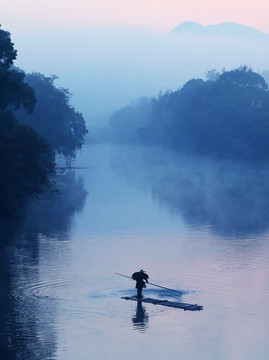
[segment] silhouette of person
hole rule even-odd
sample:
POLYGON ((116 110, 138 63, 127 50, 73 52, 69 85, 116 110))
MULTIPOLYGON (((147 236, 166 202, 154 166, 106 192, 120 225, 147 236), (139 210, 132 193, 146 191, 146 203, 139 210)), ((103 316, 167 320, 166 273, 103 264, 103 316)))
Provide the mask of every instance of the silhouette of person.
POLYGON ((138 272, 133 273, 132 278, 132 279, 136 281, 137 297, 138 298, 142 298, 142 289, 146 287, 145 281, 147 284, 148 282, 149 276, 147 275, 143 269, 142 269, 138 272))

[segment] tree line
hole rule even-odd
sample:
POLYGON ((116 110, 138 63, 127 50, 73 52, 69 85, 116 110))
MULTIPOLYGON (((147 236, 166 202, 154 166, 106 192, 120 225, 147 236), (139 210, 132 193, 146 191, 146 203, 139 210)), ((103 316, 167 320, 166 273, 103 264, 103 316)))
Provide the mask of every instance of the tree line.
POLYGON ((68 90, 55 87, 54 83, 55 77, 46 77, 40 73, 26 74, 13 66, 13 62, 17 58, 17 54, 8 31, 0 29, 0 196, 1 202, 0 217, 12 216, 25 204, 27 200, 45 193, 51 193, 55 191, 55 185, 51 179, 51 175, 55 174, 55 157, 57 153, 74 159, 77 150, 81 148, 87 130, 83 116, 70 105, 70 94, 68 90))
MULTIPOLYGON (((133 107, 128 106, 114 113, 110 122, 111 134, 121 133, 118 128, 123 129, 128 124, 129 133, 131 128, 134 135, 132 141, 148 144, 160 145, 193 154, 214 156, 220 158, 233 158, 257 161, 269 159, 269 95, 268 86, 264 78, 247 66, 242 66, 234 70, 218 72, 214 70, 207 72, 207 80, 193 79, 189 81, 180 89, 159 94, 157 98, 147 99, 148 107, 150 104, 150 111, 144 111, 144 125, 140 126, 141 120, 137 119, 143 109, 138 101, 133 107)), ((122 132, 116 139, 121 142, 130 138, 126 132, 122 132)))

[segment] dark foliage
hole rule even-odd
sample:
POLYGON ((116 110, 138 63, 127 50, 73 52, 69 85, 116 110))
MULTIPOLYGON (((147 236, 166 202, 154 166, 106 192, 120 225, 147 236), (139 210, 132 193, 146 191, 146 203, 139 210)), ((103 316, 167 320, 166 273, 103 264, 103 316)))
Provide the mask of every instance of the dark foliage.
POLYGON ((7 31, 0 29, 0 64, 8 69, 12 64, 13 66, 13 62, 16 58, 17 54, 17 52, 14 48, 14 44, 11 42, 10 33, 7 31))
POLYGON ((52 148, 56 153, 64 155, 64 156, 74 158, 78 149, 80 149, 84 142, 84 138, 88 131, 87 132, 85 121, 81 113, 77 112, 70 104, 70 92, 66 89, 56 87, 54 83, 56 76, 47 77, 39 73, 26 74, 25 82, 31 86, 34 90, 37 101, 32 115, 28 115, 21 111, 18 112, 17 115, 19 122, 30 126, 40 135, 48 140, 52 148))
POLYGON ((268 87, 262 76, 254 72, 249 68, 244 66, 232 71, 217 73, 215 79, 206 81, 201 79, 188 81, 181 90, 167 92, 154 101, 150 124, 139 131, 145 142, 159 144, 174 148, 186 152, 196 154, 213 155, 217 157, 231 157, 256 161, 260 160, 269 159, 269 96, 268 87))
POLYGON ((34 109, 35 100, 34 91, 28 84, 24 83, 24 74, 15 70, 10 68, 13 62, 16 57, 16 53, 10 40, 10 36, 8 32, 0 30, 0 197, 1 201, 0 214, 1 217, 13 215, 30 197, 37 196, 50 189, 52 185, 49 179, 49 175, 54 171, 54 156, 47 142, 29 127, 19 124, 11 111, 24 107, 24 111, 30 112, 34 109))
POLYGON ((34 109, 35 101, 34 91, 28 84, 24 83, 24 74, 13 69, 8 69, 0 64, 0 110, 4 110, 8 107, 16 110, 22 106, 27 113, 31 113, 34 109))
POLYGON ((54 170, 54 157, 50 147, 45 139, 41 138, 36 132, 29 127, 23 125, 19 125, 16 120, 10 112, 0 112, 0 197, 2 205, 0 212, 2 216, 6 214, 9 215, 13 213, 24 204, 26 200, 32 197, 36 197, 41 194, 52 189, 53 184, 49 181, 48 177, 54 170))

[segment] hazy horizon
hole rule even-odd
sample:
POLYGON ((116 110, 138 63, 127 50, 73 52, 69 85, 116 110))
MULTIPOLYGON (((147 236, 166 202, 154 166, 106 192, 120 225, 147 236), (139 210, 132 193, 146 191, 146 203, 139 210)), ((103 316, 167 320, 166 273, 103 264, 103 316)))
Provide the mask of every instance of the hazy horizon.
POLYGON ((228 70, 245 64, 251 66, 257 73, 268 69, 269 47, 269 38, 260 39, 226 36, 211 36, 202 38, 198 36, 185 34, 177 36, 169 36, 169 32, 164 32, 150 27, 129 25, 97 26, 81 24, 73 26, 60 24, 46 27, 41 23, 36 25, 34 33, 31 23, 22 27, 1 27, 11 32, 11 37, 18 54, 15 65, 27 72, 40 72, 47 76, 54 74, 58 76, 57 85, 68 89, 73 94, 71 102, 75 109, 83 114, 89 127, 102 126, 107 123, 110 114, 115 110, 127 104, 134 99, 145 96, 157 96, 160 91, 174 90, 181 87, 187 81, 193 78, 205 78, 205 72, 213 68, 220 71, 224 68, 228 70))
POLYGON ((12 45, 5 31, 1 32, 1 154, 0 159, 2 204, 0 222, 2 237, 1 262, 0 359, 47 360, 99 360, 137 359, 172 360, 265 360, 268 353, 269 309, 269 216, 268 164, 269 156, 269 90, 264 80, 257 73, 263 73, 269 82, 269 0, 189 0, 14 0, 1 5, 1 28, 11 33, 12 45), (135 282, 115 275, 116 271, 128 276, 140 269, 147 271, 152 286, 143 290, 143 300, 136 298, 135 282), (200 27, 229 22, 253 28, 268 35, 261 36, 254 31, 241 32, 236 25, 198 32, 200 27), (179 302, 203 306, 204 312, 183 311, 167 306, 179 302), (187 21, 196 22, 196 29, 173 35, 170 31, 187 21), (16 48, 18 55, 14 65, 30 75, 25 77, 11 70, 16 48), (205 79, 191 81, 180 91, 176 91, 191 79, 205 79), (33 114, 28 117, 20 105, 33 114), (137 301, 124 301, 127 296, 137 301))
POLYGON ((61 0, 49 0, 45 1, 25 0, 14 0, 11 2, 5 2, 1 7, 2 23, 4 27, 9 27, 13 24, 21 29, 30 26, 34 27, 42 24, 48 27, 56 24, 73 26, 77 25, 104 26, 118 25, 145 26, 167 32, 181 23, 190 20, 205 25, 220 23, 228 21, 239 23, 254 27, 263 32, 269 33, 269 26, 267 15, 269 8, 269 4, 267 0, 245 1, 242 9, 242 0, 228 0, 224 1, 208 0, 192 0, 187 2, 183 0, 130 0, 127 2, 124 0, 115 0, 111 1, 105 0, 69 0, 68 2, 61 0))

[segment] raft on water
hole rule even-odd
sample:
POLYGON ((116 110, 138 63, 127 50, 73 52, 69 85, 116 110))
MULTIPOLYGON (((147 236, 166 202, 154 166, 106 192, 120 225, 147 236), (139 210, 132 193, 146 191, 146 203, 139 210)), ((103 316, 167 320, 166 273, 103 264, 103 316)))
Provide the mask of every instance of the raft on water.
POLYGON ((150 303, 156 305, 160 305, 170 307, 183 309, 185 312, 186 310, 193 311, 198 311, 203 310, 203 306, 195 304, 191 304, 166 300, 162 300, 150 298, 144 298, 139 299, 135 296, 131 296, 133 297, 121 297, 121 299, 137 301, 140 301, 146 303, 150 303))

